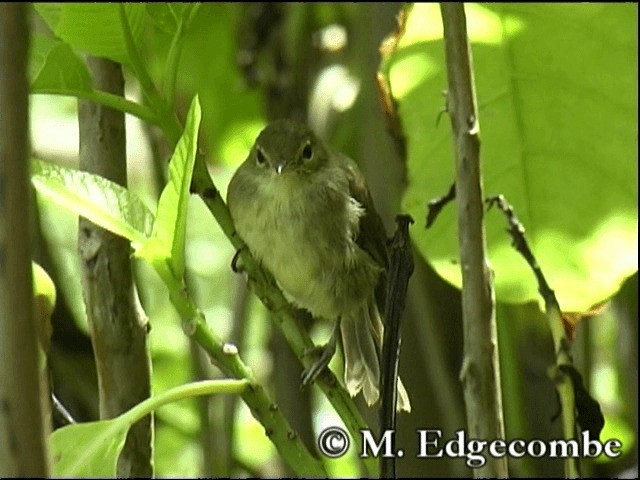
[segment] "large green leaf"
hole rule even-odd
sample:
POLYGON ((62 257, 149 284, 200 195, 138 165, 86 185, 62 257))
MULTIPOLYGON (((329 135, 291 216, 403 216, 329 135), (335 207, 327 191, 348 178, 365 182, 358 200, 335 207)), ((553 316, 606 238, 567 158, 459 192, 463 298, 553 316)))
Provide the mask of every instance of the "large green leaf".
MULTIPOLYGON (((527 237, 564 310, 581 311, 615 293, 625 278, 637 270, 637 5, 631 4, 466 4, 467 21, 472 47, 481 129, 481 153, 485 196, 504 194, 527 229, 527 237)), ((437 5, 415 4, 395 49, 383 59, 381 70, 388 77, 408 142, 408 186, 402 204, 419 222, 412 232, 418 249, 442 277, 459 287, 461 283, 457 236, 457 217, 454 205, 447 208, 429 231, 423 229, 427 201, 445 193, 455 177, 450 125, 446 118, 437 125, 436 119, 445 102, 441 92, 447 88, 440 13, 437 5)), ((485 216, 489 257, 494 270, 497 299, 509 302, 523 302, 538 298, 536 281, 522 258, 511 248, 504 218, 492 210, 485 216)))
POLYGON ((34 160, 32 166, 32 182, 39 193, 71 211, 87 218, 98 225, 114 233, 130 240, 134 249, 138 249, 147 242, 151 232, 153 223, 153 215, 139 199, 125 188, 97 175, 40 161, 34 160))
POLYGON ((31 92, 36 94, 40 91, 65 90, 86 91, 91 89, 91 79, 85 64, 73 51, 68 44, 36 33, 31 40, 29 71, 31 83, 31 92))
POLYGON ((114 419, 94 422, 72 424, 52 432, 51 441, 53 460, 53 467, 52 474, 57 477, 95 477, 110 478, 115 477, 117 461, 124 444, 130 424, 120 416, 114 419))
POLYGON ((174 278, 182 279, 185 268, 185 239, 188 201, 190 194, 190 186, 197 149, 198 133, 201 117, 200 104, 197 95, 193 100, 188 113, 184 132, 177 144, 169 164, 169 181, 161 194, 156 215, 156 220, 153 227, 153 237, 161 248, 161 252, 153 249, 144 249, 137 254, 153 262, 162 258, 162 252, 170 252, 170 260, 174 278))
MULTIPOLYGON (((129 63, 125 39, 121 23, 118 3, 36 3, 35 8, 58 37, 70 45, 76 50, 96 56, 108 58, 121 63, 129 63)), ((141 3, 127 3, 124 7, 134 40, 138 41, 142 36, 145 17, 145 6, 141 3)))
POLYGON ((128 430, 134 423, 160 407, 176 401, 197 396, 217 394, 241 394, 248 386, 248 380, 206 380, 177 386, 145 400, 113 419, 67 425, 54 431, 51 436, 51 443, 53 458, 53 475, 57 477, 96 477, 111 478, 116 476, 116 464, 125 441, 128 430))

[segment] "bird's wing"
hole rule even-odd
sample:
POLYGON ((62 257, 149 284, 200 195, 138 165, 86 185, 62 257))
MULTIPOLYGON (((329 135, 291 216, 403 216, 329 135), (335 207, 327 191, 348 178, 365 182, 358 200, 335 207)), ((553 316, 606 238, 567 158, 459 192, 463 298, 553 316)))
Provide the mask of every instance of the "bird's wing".
POLYGON ((373 201, 362 174, 353 160, 344 155, 344 163, 349 183, 349 194, 364 208, 364 213, 360 218, 358 234, 356 238, 357 245, 369 254, 372 258, 383 270, 376 288, 376 299, 380 311, 384 313, 384 303, 386 295, 386 280, 389 260, 387 246, 388 239, 384 225, 374 206, 373 201))

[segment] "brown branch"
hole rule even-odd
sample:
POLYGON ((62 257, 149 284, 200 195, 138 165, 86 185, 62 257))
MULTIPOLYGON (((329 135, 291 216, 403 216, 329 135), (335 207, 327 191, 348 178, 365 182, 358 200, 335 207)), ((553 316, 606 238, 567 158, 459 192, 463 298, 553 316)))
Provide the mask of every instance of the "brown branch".
MULTIPOLYGON (((464 337, 464 357, 460 377, 463 384, 468 426, 468 433, 471 438, 490 439, 504 439, 504 431, 495 312, 495 299, 490 270, 486 258, 486 244, 483 220, 482 183, 480 165, 480 150, 479 125, 473 76, 471 52, 466 27, 466 19, 463 3, 441 3, 448 82, 448 109, 453 130, 456 159, 456 189, 458 209, 459 246, 462 275, 462 294, 464 337)), ((473 470, 475 477, 508 477, 506 458, 488 458, 485 466, 473 470)))
MULTIPOLYGON (((577 421, 581 428, 589 431, 593 438, 598 438, 604 424, 604 418, 598 402, 590 395, 583 382, 582 377, 573 365, 570 342, 573 328, 564 318, 554 291, 550 287, 525 237, 525 228, 517 218, 513 209, 501 195, 486 199, 489 208, 495 205, 505 214, 508 224, 508 232, 512 238, 512 245, 525 259, 534 273, 538 283, 539 291, 545 302, 546 317, 553 337, 556 360, 555 368, 551 372, 562 408, 564 439, 569 440, 575 439, 575 422, 577 421)), ((565 476, 573 478, 579 475, 579 465, 575 458, 565 458, 565 476)))
POLYGON ((30 239, 30 204, 28 170, 29 165, 27 52, 28 44, 27 5, 20 3, 1 3, 0 9, 0 357, 0 476, 47 477, 49 469, 46 436, 50 430, 49 421, 43 414, 48 398, 38 363, 37 332, 33 308, 30 239))
POLYGON ((503 195, 490 197, 485 200, 489 208, 496 206, 505 214, 508 224, 508 232, 512 239, 512 245, 525 259, 531 268, 538 282, 539 288, 539 292, 543 298, 548 308, 554 307, 560 310, 558 302, 554 292, 549 285, 538 263, 525 238, 525 229, 516 216, 512 206, 507 203, 503 195))
MULTIPOLYGON (((133 280, 130 256, 131 250, 129 241, 102 229, 86 219, 79 218, 79 248, 82 261, 82 284, 87 314, 91 330, 99 384, 100 418, 113 418, 150 396, 151 365, 147 338, 147 321, 140 307, 133 280)), ((80 168, 102 176, 123 186, 127 185, 126 166, 126 141, 124 113, 82 99, 79 103, 80 168)), ((118 462, 117 473, 119 477, 148 477, 152 475, 151 415, 132 426, 118 462)), ((121 65, 108 60, 90 57, 87 62, 94 77, 95 86, 101 90, 118 95, 124 95, 124 84, 121 65)))

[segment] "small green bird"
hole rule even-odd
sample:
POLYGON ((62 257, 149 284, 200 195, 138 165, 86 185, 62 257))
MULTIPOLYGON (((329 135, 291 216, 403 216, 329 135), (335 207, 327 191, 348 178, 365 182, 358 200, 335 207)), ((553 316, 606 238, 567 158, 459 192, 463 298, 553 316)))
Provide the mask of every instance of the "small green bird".
MULTIPOLYGON (((305 125, 288 120, 279 120, 270 124, 260 133, 247 158, 234 175, 228 187, 227 201, 236 230, 254 257, 271 272, 288 300, 319 318, 334 321, 335 326, 330 340, 315 363, 303 375, 304 385, 314 380, 334 355, 339 330, 341 335, 345 362, 345 383, 351 397, 362 391, 366 402, 371 405, 379 399, 380 359, 383 329, 380 311, 384 311, 388 262, 385 228, 375 209, 363 176, 355 163, 345 155, 333 151, 305 125)), ((402 382, 398 381, 398 410, 410 411, 410 402, 402 382)))

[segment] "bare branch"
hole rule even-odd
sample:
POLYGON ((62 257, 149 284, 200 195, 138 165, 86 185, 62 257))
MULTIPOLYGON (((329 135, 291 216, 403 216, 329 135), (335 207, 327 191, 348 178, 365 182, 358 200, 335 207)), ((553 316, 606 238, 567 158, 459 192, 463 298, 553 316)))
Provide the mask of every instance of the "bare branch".
MULTIPOLYGON (((463 285, 462 292, 464 336, 464 357, 460 377, 463 384, 469 434, 470 438, 493 439, 504 439, 504 428, 495 311, 495 299, 491 273, 486 260, 486 244, 483 220, 483 200, 480 164, 480 151, 479 126, 470 47, 467 35, 464 7, 461 3, 441 3, 448 79, 448 109, 453 130, 456 159, 456 189, 458 209, 459 246, 463 285)), ((473 470, 475 477, 508 477, 506 458, 489 458, 485 466, 473 470)))

